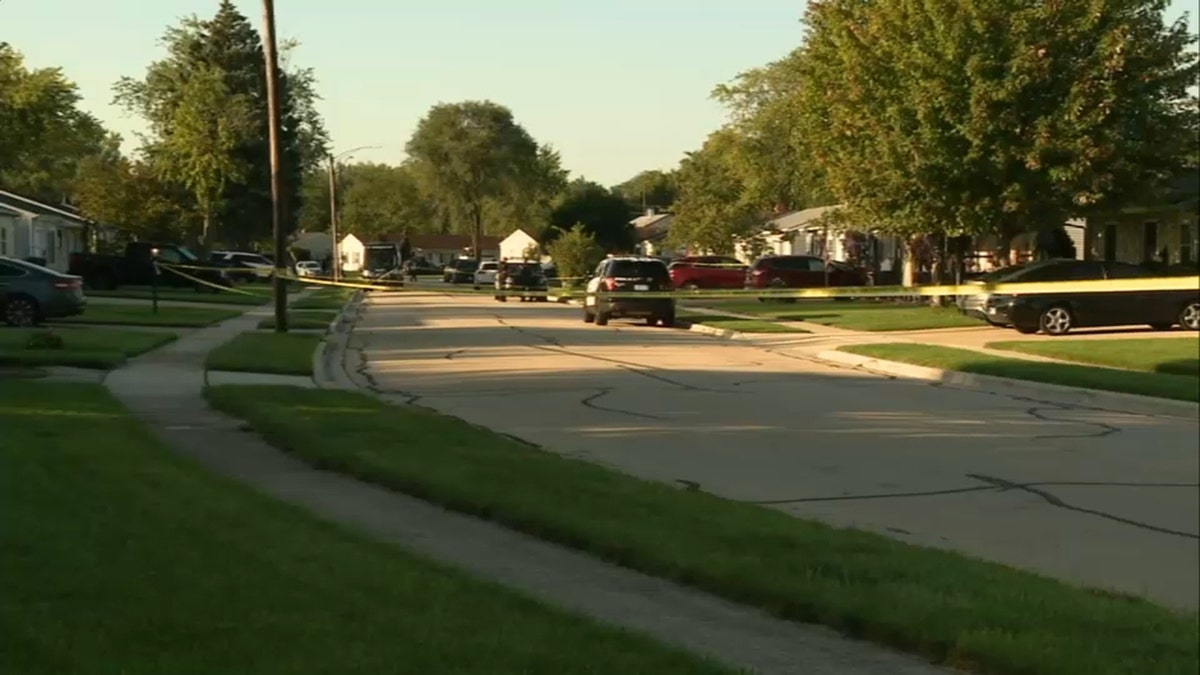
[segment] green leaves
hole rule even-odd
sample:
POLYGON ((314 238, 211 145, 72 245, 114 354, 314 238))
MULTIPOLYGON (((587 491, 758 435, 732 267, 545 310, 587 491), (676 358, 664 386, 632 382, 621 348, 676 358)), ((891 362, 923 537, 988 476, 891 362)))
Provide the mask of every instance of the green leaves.
POLYGON ((604 255, 603 250, 594 237, 582 223, 577 223, 545 247, 556 267, 558 275, 569 285, 576 285, 580 278, 592 270, 604 255))
POLYGON ((734 128, 726 128, 713 133, 699 151, 688 154, 681 164, 678 174, 679 194, 676 204, 676 217, 667 236, 671 244, 698 248, 724 254, 731 253, 738 238, 747 236, 763 222, 766 209, 749 197, 746 187, 747 183, 743 139, 734 128))

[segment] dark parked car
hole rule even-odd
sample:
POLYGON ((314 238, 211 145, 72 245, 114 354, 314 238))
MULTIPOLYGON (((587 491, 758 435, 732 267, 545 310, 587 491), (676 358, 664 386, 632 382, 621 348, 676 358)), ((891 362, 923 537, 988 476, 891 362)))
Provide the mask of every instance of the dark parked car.
MULTIPOLYGON (((131 242, 126 247, 124 255, 112 255, 81 253, 72 253, 69 260, 69 274, 81 276, 88 287, 100 290, 111 290, 123 285, 150 285, 155 277, 154 257, 153 252, 157 249, 159 262, 192 267, 209 267, 211 263, 203 262, 186 247, 168 244, 154 244, 146 242, 131 242)), ((208 283, 227 287, 231 285, 227 272, 223 270, 201 269, 182 269, 185 274, 208 283)), ((210 287, 174 273, 163 271, 158 278, 158 283, 167 286, 194 287, 197 291, 212 290, 210 287)))
POLYGON ((508 297, 518 297, 522 301, 546 301, 548 288, 547 280, 541 264, 537 262, 500 262, 494 282, 496 292, 495 299, 502 301, 506 301, 508 297))
POLYGON ((5 323, 11 326, 34 326, 46 319, 74 316, 82 313, 86 306, 82 279, 77 276, 64 274, 38 265, 0 255, 0 311, 5 323))
MULTIPOLYGON (((1186 330, 1200 330, 1200 289, 1160 291, 1107 291, 1072 293, 992 293, 982 296, 982 315, 994 325, 1009 326, 1024 334, 1043 332, 1049 335, 1063 335, 1076 328, 1134 325, 1149 325, 1158 330, 1167 330, 1178 324, 1186 330)), ((1090 281, 1108 279, 1145 279, 1162 276, 1151 270, 1127 263, 1070 260, 1051 260, 1028 265, 995 281, 995 283, 1016 283, 1090 281)))
POLYGON ((434 276, 442 273, 444 269, 432 263, 423 257, 413 257, 403 262, 402 267, 405 277, 414 278, 421 276, 434 276))
POLYGON ((676 314, 675 301, 672 297, 659 295, 671 292, 672 284, 666 264, 656 258, 633 257, 612 257, 601 262, 587 283, 584 301, 584 322, 602 326, 607 324, 610 318, 644 318, 649 326, 659 322, 665 327, 674 327, 676 314), (617 297, 604 297, 598 294, 606 292, 620 295, 617 297), (647 297, 635 297, 640 293, 646 293, 647 297))
POLYGON ((786 255, 761 257, 747 270, 744 280, 745 288, 749 290, 784 289, 797 289, 831 287, 850 287, 867 285, 868 279, 864 270, 858 269, 840 261, 829 261, 828 265, 821 257, 802 255, 786 255))
POLYGON ((443 271, 443 281, 446 283, 456 284, 463 283, 473 283, 475 274, 480 263, 474 259, 468 258, 460 258, 453 261, 446 266, 443 271))

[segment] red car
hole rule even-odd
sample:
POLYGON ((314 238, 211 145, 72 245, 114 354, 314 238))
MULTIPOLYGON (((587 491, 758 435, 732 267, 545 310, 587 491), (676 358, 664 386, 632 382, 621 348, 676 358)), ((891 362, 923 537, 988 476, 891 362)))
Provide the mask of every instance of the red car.
POLYGON ((678 290, 721 289, 738 289, 743 287, 747 266, 735 258, 720 256, 689 256, 677 259, 669 265, 669 272, 673 287, 678 290))
POLYGON ((803 255, 788 255, 786 256, 767 256, 759 259, 749 268, 744 278, 745 289, 755 289, 818 288, 828 286, 834 287, 867 286, 866 272, 839 261, 829 261, 827 275, 825 261, 820 257, 803 255))

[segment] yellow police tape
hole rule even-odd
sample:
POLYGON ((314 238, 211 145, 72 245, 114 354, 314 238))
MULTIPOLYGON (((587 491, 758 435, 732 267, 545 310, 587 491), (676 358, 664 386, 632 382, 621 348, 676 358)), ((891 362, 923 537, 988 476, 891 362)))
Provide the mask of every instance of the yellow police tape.
POLYGON ((159 262, 158 267, 195 283, 221 291, 253 296, 263 298, 269 297, 267 295, 235 288, 231 286, 225 286, 207 281, 196 276, 185 273, 180 269, 218 269, 193 266, 186 266, 164 263, 159 262))
MULTIPOLYGON (((580 297, 591 294, 607 299, 640 298, 729 299, 802 299, 924 297, 1000 295, 1103 293, 1115 292, 1128 293, 1163 291, 1195 292, 1200 297, 1200 276, 1186 276, 1080 281, 1001 283, 972 282, 956 285, 827 287, 799 289, 783 288, 748 289, 713 289, 693 291, 647 291, 613 292, 599 290, 589 293, 580 287, 568 287, 539 290, 460 288, 454 285, 412 286, 402 281, 380 282, 337 281, 318 277, 302 277, 285 272, 280 278, 304 284, 374 291, 406 291, 471 296, 580 297)), ((163 267, 192 280, 218 289, 262 297, 262 294, 220 286, 178 271, 182 269, 225 271, 229 268, 159 264, 163 267)))

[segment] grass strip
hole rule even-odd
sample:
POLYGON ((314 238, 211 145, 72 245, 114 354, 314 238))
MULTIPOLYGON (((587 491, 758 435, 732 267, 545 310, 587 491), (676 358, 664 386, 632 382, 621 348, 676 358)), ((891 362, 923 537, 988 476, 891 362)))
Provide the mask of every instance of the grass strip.
MULTIPOLYGON (((338 316, 339 312, 331 310, 293 310, 288 313, 288 325, 289 329, 303 330, 324 329, 338 316)), ((260 321, 257 327, 261 329, 274 329, 276 324, 275 318, 271 316, 260 321)))
POLYGON ((28 328, 0 328, 0 365, 13 366, 61 366, 105 370, 113 369, 125 363, 127 359, 175 340, 177 336, 173 333, 123 330, 69 328, 49 330, 28 328), (30 341, 34 336, 49 333, 63 339, 61 348, 29 347, 30 341))
POLYGON ((335 525, 218 476, 170 452, 98 385, 0 381, 0 551, 0 576, 8 581, 0 605, 5 672, 38 675, 70 673, 316 675, 320 673, 482 673, 543 675, 609 673, 717 674, 730 672, 645 638, 567 613, 335 525))
POLYGON ((1117 368, 1165 374, 1200 376, 1200 343, 1193 334, 1184 337, 1131 339, 1008 341, 989 343, 988 348, 1011 351, 1062 360, 1093 364, 1117 368))
MULTIPOLYGON (((158 294, 159 300, 165 301, 252 306, 262 305, 270 300, 269 294, 252 288, 243 289, 256 294, 254 295, 224 291, 210 292, 200 292, 188 289, 160 288, 158 294)), ((154 295, 149 287, 126 287, 113 290, 86 290, 87 297, 139 299, 150 301, 154 295)))
POLYGON ((244 332, 208 353, 205 362, 206 370, 265 373, 288 375, 313 375, 312 364, 314 351, 323 339, 321 335, 307 334, 256 332, 244 332))
POLYGON ((220 386, 206 390, 214 407, 245 420, 269 441, 322 468, 342 472, 588 552, 622 565, 700 587, 736 601, 753 604, 790 619, 828 625, 851 635, 899 647, 945 663, 1000 674, 1050 673, 1073 675, 1194 673, 1198 665, 1197 620, 1137 598, 1078 588, 1049 578, 945 551, 916 547, 867 532, 837 529, 761 507, 733 502, 700 492, 683 491, 520 444, 499 434, 415 407, 391 406, 354 392, 277 387, 220 386))
POLYGON ((1194 402, 1200 402, 1200 388, 1195 377, 1180 375, 1128 371, 1079 365, 1041 362, 992 355, 966 349, 918 344, 883 344, 855 345, 842 346, 838 350, 873 358, 941 369, 1082 388, 1194 402))
POLYGON ((781 303, 775 302, 753 303, 742 301, 727 302, 713 301, 702 303, 706 308, 759 317, 769 320, 801 321, 851 330, 871 332, 884 332, 984 326, 983 322, 960 314, 956 309, 906 303, 891 303, 865 300, 838 302, 800 300, 794 303, 781 303))
POLYGON ((160 305, 156 314, 150 304, 142 305, 110 304, 91 304, 85 309, 83 314, 67 318, 51 320, 55 324, 76 324, 81 325, 94 324, 167 327, 205 327, 238 316, 242 310, 230 310, 215 308, 181 307, 160 305))

